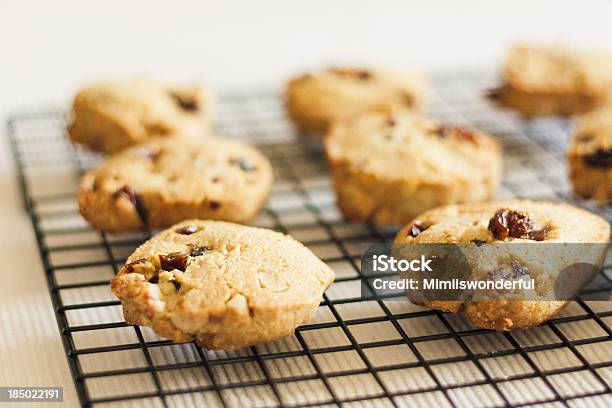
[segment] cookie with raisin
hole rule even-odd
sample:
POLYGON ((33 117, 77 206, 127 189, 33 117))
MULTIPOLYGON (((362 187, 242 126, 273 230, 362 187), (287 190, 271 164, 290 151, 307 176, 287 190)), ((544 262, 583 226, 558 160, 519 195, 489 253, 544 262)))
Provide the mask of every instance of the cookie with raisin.
POLYGON ((239 142, 212 137, 201 140, 177 136, 172 138, 158 138, 129 148, 108 158, 98 167, 86 173, 81 180, 78 196, 79 210, 83 217, 99 230, 121 232, 155 228, 164 228, 182 220, 192 218, 222 220, 246 224, 253 219, 266 202, 273 179, 271 166, 266 157, 253 147, 239 142))
POLYGON ((230 349, 254 345, 291 335, 297 326, 308 321, 319 305, 323 292, 334 280, 334 272, 303 245, 289 236, 269 230, 216 221, 187 220, 161 232, 142 245, 131 255, 112 281, 111 290, 121 301, 125 319, 128 323, 149 326, 160 335, 176 342, 196 341, 200 345, 209 349, 230 349))
POLYGON ((405 224, 417 215, 430 208, 451 203, 473 203, 488 200, 493 194, 500 181, 502 169, 501 147, 495 139, 482 132, 468 128, 437 123, 419 115, 408 112, 381 111, 369 113, 334 124, 324 142, 338 204, 345 218, 352 221, 371 221, 378 224, 405 224))
POLYGON ((290 118, 303 133, 314 135, 320 135, 326 132, 334 121, 361 114, 371 110, 390 108, 410 110, 421 110, 426 87, 426 82, 423 76, 415 72, 357 68, 330 68, 297 77, 289 81, 286 88, 286 106, 290 118))
POLYGON ((190 85, 176 86, 150 80, 118 80, 91 85, 79 91, 75 97, 72 108, 72 120, 68 131, 71 141, 103 153, 113 153, 132 145, 154 137, 168 137, 176 134, 191 135, 195 138, 201 138, 208 133, 211 125, 212 103, 211 98, 201 87, 190 85))
POLYGON ((603 102, 612 90, 612 55, 600 52, 579 50, 556 46, 519 45, 510 51, 503 68, 501 86, 490 91, 488 95, 491 100, 502 106, 514 109, 526 117, 532 117, 554 115, 567 116, 587 112, 603 102))
POLYGON ((450 299, 431 299, 420 302, 424 306, 448 312, 463 312, 472 323, 479 327, 501 331, 519 330, 535 326, 552 318, 568 303, 567 297, 559 296, 559 290, 570 292, 572 288, 558 288, 555 284, 565 265, 581 265, 585 260, 600 269, 605 258, 610 235, 610 223, 599 216, 582 209, 562 203, 521 200, 513 200, 469 205, 449 205, 424 212, 408 223, 396 236, 394 241, 395 245, 435 244, 460 244, 476 280, 509 280, 534 279, 535 288, 513 297, 450 299))

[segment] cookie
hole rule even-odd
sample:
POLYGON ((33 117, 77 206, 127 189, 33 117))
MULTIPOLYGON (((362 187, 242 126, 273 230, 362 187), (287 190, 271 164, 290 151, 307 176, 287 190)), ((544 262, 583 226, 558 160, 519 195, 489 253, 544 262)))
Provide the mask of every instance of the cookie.
POLYGON ((210 137, 201 141, 178 136, 171 138, 158 138, 127 149, 108 158, 97 168, 82 176, 78 195, 79 209, 84 218, 98 229, 115 232, 139 230, 146 228, 164 228, 182 220, 193 218, 223 220, 241 223, 247 223, 254 218, 265 203, 271 187, 273 177, 270 162, 253 147, 234 141, 210 137))
POLYGON ((578 120, 570 141, 567 154, 570 178, 575 194, 586 199, 592 199, 597 202, 603 204, 612 202, 612 106, 608 106, 582 116, 578 120))
POLYGON ((421 107, 425 86, 425 81, 419 74, 408 72, 358 69, 354 68, 331 68, 326 70, 301 76, 288 81, 286 92, 286 103, 289 116, 302 132, 313 134, 324 133, 334 121, 366 112, 370 110, 391 107, 412 110, 417 110, 421 107))
POLYGON ((500 105, 514 109, 526 117, 553 115, 567 116, 585 112, 600 104, 612 90, 612 56, 602 53, 587 51, 580 51, 558 47, 539 47, 522 45, 511 50, 505 63, 502 74, 503 83, 501 87, 490 92, 489 97, 500 105))
POLYGON ((142 245, 132 254, 113 280, 111 286, 113 293, 121 300, 125 319, 128 323, 149 326, 160 335, 177 342, 195 341, 200 345, 209 349, 230 349, 254 345, 291 335, 297 326, 308 321, 320 303, 323 292, 333 281, 335 273, 308 249, 291 237, 270 230, 216 221, 189 220, 178 224, 160 233, 142 245))
POLYGON ((94 150, 106 153, 116 152, 129 146, 156 136, 169 136, 175 134, 190 135, 199 138, 208 133, 210 126, 211 103, 201 88, 194 86, 170 86, 153 81, 135 80, 124 80, 93 85, 82 90, 75 97, 72 110, 72 122, 69 128, 69 135, 72 142, 84 145, 94 150))
POLYGON ((500 182, 502 163, 500 147, 496 141, 481 132, 464 128, 438 124, 420 116, 407 112, 373 112, 335 124, 325 139, 325 150, 331 169, 338 204, 345 218, 352 221, 372 221, 378 224, 404 224, 420 213, 430 208, 451 203, 473 203, 489 199, 500 182))
MULTIPOLYGON (((533 244, 533 248, 542 243, 602 243, 595 248, 598 253, 596 257, 603 262, 610 233, 610 225, 606 220, 585 210, 561 203, 515 200, 469 205, 451 205, 430 210, 420 215, 405 226, 396 236, 394 244, 455 243, 474 243, 485 246, 490 243, 507 242, 533 244)), ((424 301, 423 306, 449 312, 458 312, 463 311, 472 323, 479 327, 501 331, 524 329, 540 324, 556 315, 568 302, 560 300, 537 301, 513 300, 504 299, 497 301, 424 301)), ((535 279, 539 262, 528 266, 520 265, 512 270, 528 273, 535 279)), ((570 256, 570 250, 564 247, 562 256, 570 256)), ((512 258, 523 261, 522 256, 518 255, 512 258)), ((551 246, 542 246, 547 251, 551 250, 551 246)))

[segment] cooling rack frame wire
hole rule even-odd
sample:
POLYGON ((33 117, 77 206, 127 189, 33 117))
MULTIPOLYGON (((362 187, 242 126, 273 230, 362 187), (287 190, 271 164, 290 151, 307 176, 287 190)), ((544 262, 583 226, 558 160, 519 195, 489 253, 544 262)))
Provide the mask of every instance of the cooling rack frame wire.
MULTIPOLYGON (((64 349, 81 405, 88 406, 119 402, 174 406, 181 397, 226 406, 240 406, 246 392, 263 406, 313 406, 324 404, 342 406, 357 402, 391 406, 420 403, 435 403, 456 407, 478 402, 486 406, 518 406, 555 401, 567 406, 579 402, 611 400, 612 358, 598 358, 595 350, 612 344, 612 305, 592 302, 578 298, 566 312, 529 333, 496 333, 472 327, 460 316, 411 306, 398 312, 398 305, 406 304, 390 297, 342 296, 342 291, 329 289, 320 303, 327 317, 299 327, 287 345, 255 347, 233 353, 211 352, 192 344, 177 346, 166 340, 154 337, 147 328, 126 325, 116 314, 120 302, 110 298, 70 301, 71 293, 98 293, 108 287, 108 278, 87 279, 89 272, 100 268, 111 274, 125 261, 124 253, 152 235, 151 231, 135 236, 115 236, 98 232, 80 221, 74 202, 77 176, 100 160, 94 155, 71 147, 65 137, 66 115, 60 110, 19 113, 9 119, 7 128, 24 205, 32 223, 64 349), (112 367, 88 372, 87 356, 115 356, 121 353, 137 354, 140 364, 132 367, 112 367), (141 391, 106 394, 91 384, 98 380, 119 382, 131 376, 143 376, 149 388, 141 391), (80 341, 103 331, 120 339, 126 329, 133 340, 109 345, 80 346, 80 341), (166 376, 186 371, 203 378, 202 384, 168 388, 166 376), (326 356, 350 354, 356 367, 330 367, 326 356), (377 314, 349 317, 346 311, 362 302, 376 308, 377 314), (390 338, 363 341, 376 330, 355 330, 379 325, 394 333, 390 338), (342 344, 316 345, 325 330, 332 330, 344 339, 342 344), (416 384, 392 383, 388 378, 397 373, 416 372, 416 384), (520 400, 512 389, 528 382, 536 390, 531 399, 520 400), (306 372, 283 374, 276 364, 292 366, 294 359, 309 367, 306 372), (522 372, 509 373, 495 365, 507 359, 521 361, 522 372), (71 263, 69 259, 86 250, 102 254, 103 258, 71 263), (562 354, 574 363, 564 366, 546 366, 552 360, 542 354, 562 354), (159 353, 174 354, 177 349, 190 358, 159 364, 159 353), (74 324, 71 313, 83 311, 100 320, 82 324, 74 324), (430 348, 445 349, 437 344, 452 344, 457 355, 435 357, 430 348), (396 360, 380 364, 379 350, 404 350, 395 354, 396 360), (362 395, 342 382, 350 380, 376 390, 362 395), (584 338, 576 337, 574 324, 581 332, 587 323, 599 334, 584 338), (56 169, 72 182, 56 184, 47 180, 56 169), (568 383, 585 380, 588 386, 568 394, 568 383), (74 271, 71 282, 63 281, 65 271, 74 271), (249 370, 234 374, 234 367, 249 366, 249 370), (303 390, 313 385, 318 390, 314 396, 303 390), (436 327, 433 331, 420 333, 421 327, 436 327), (80 240, 82 234, 93 241, 80 240), (402 361, 404 352, 411 360, 402 361)), ((218 132, 256 143, 274 164, 276 180, 272 197, 262 216, 265 226, 296 235, 331 265, 345 268, 331 288, 351 287, 361 281, 358 247, 360 243, 389 241, 395 231, 370 225, 349 224, 338 217, 320 145, 315 140, 297 136, 286 121, 278 92, 264 90, 221 95, 218 132)), ((610 220, 610 211, 573 200, 565 179, 563 154, 568 123, 551 119, 523 122, 511 113, 497 111, 480 97, 480 91, 491 84, 491 78, 478 74, 434 75, 435 92, 430 109, 433 115, 449 122, 475 126, 493 133, 503 141, 507 157, 505 180, 499 196, 546 198, 569 201, 598 212, 610 220)), ((600 278, 608 288, 612 285, 610 256, 600 278)))

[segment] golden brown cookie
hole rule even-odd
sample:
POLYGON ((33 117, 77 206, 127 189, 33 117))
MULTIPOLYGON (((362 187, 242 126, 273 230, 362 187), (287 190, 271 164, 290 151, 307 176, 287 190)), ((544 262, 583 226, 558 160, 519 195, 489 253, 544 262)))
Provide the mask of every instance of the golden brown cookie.
POLYGON ((162 336, 178 342, 195 341, 208 349, 228 349, 249 346, 291 335, 297 326, 309 320, 321 301, 322 294, 334 279, 333 271, 304 246, 289 236, 269 230, 215 221, 188 220, 178 224, 160 233, 139 247, 130 257, 112 281, 112 291, 122 302, 125 320, 129 323, 149 326, 162 336))
POLYGON ((199 141, 178 136, 171 138, 159 138, 131 147, 107 159, 97 168, 85 174, 82 178, 78 195, 79 211, 96 228, 107 231, 131 231, 147 228, 164 228, 182 220, 192 218, 211 219, 247 223, 254 218, 265 203, 272 184, 272 170, 269 161, 254 148, 239 142, 210 137, 199 141))
MULTIPOLYGON (((457 243, 474 243, 481 245, 504 242, 526 244, 515 246, 519 252, 529 245, 528 249, 550 251, 554 247, 539 244, 566 243, 599 244, 593 246, 595 262, 603 263, 610 235, 610 223, 600 217, 587 211, 561 203, 515 200, 469 205, 451 205, 430 210, 418 216, 404 227, 395 238, 394 244, 457 243)), ((470 321, 477 326, 502 331, 523 329, 535 326, 553 317, 567 304, 566 300, 555 300, 550 296, 544 301, 527 300, 449 301, 440 300, 423 302, 424 306, 448 312, 464 312, 470 321)), ((538 270, 550 254, 544 253, 528 264, 521 252, 510 256, 513 261, 522 262, 518 266, 512 265, 512 274, 526 273, 537 279, 538 270)), ((561 257, 571 255, 570 248, 556 246, 557 250, 561 251, 561 257)), ((490 257, 483 257, 481 262, 490 261, 490 257)))
POLYGON ((338 204, 345 218, 354 221, 372 221, 379 224, 404 224, 420 213, 433 207, 451 203, 471 203, 490 199, 500 181, 502 165, 501 148, 494 139, 478 131, 435 123, 418 115, 407 112, 374 112, 337 123, 333 126, 325 140, 325 150, 331 169, 338 204))
POLYGON ((72 122, 69 128, 69 134, 72 141, 86 146, 93 150, 109 153, 115 152, 129 146, 156 136, 170 136, 174 134, 191 135, 197 139, 206 135, 210 129, 211 115, 211 101, 202 88, 195 86, 172 86, 153 81, 137 80, 125 80, 96 84, 81 90, 76 96, 73 103, 72 122))
POLYGON ((522 45, 514 48, 509 53, 502 72, 503 83, 501 87, 490 92, 489 97, 500 105, 515 109, 526 117, 553 115, 567 116, 588 111, 602 102, 612 91, 612 55, 589 51, 581 51, 559 47, 549 47, 522 45))
POLYGON ((422 76, 412 72, 396 71, 374 70, 355 68, 331 68, 326 70, 304 75, 293 79, 287 84, 286 95, 287 107, 289 115, 295 124, 305 133, 320 134, 328 130, 331 124, 335 121, 376 109, 393 108, 413 110, 420 110, 425 89, 425 81, 422 76))

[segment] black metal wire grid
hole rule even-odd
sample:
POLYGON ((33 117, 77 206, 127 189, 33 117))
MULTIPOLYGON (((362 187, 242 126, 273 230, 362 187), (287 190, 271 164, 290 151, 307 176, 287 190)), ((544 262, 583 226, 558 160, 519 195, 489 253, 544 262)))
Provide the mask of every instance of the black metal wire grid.
MULTIPOLYGON (((94 155, 73 149, 66 141, 64 111, 33 112, 15 115, 8 121, 8 130, 26 210, 32 221, 69 366, 82 405, 153 406, 354 406, 522 406, 549 402, 562 406, 612 406, 612 302, 573 301, 559 317, 528 332, 498 333, 475 328, 460 314, 446 314, 422 308, 393 297, 361 296, 360 252, 362 243, 388 241, 394 230, 344 222, 336 208, 321 148, 316 141, 299 137, 285 119, 280 97, 273 91, 226 94, 220 102, 219 133, 255 142, 274 164, 276 180, 268 206, 254 224, 289 233, 303 242, 336 271, 337 280, 326 293, 312 322, 298 328, 294 336, 267 344, 237 351, 209 351, 192 344, 175 344, 155 335, 149 328, 125 325, 118 302, 111 294, 107 283, 132 250, 152 234, 105 234, 94 230, 81 219, 76 208, 75 195, 78 176, 100 159, 94 155)), ((436 75, 433 81, 436 91, 430 107, 432 115, 449 122, 476 126, 497 136, 505 144, 505 180, 497 197, 527 197, 570 201, 610 217, 610 208, 589 207, 589 203, 574 201, 567 186, 563 156, 568 129, 567 123, 552 119, 523 123, 511 113, 497 111, 481 98, 481 90, 492 84, 489 78, 474 74, 436 75)), ((609 257, 598 283, 610 288, 612 269, 609 257)))

